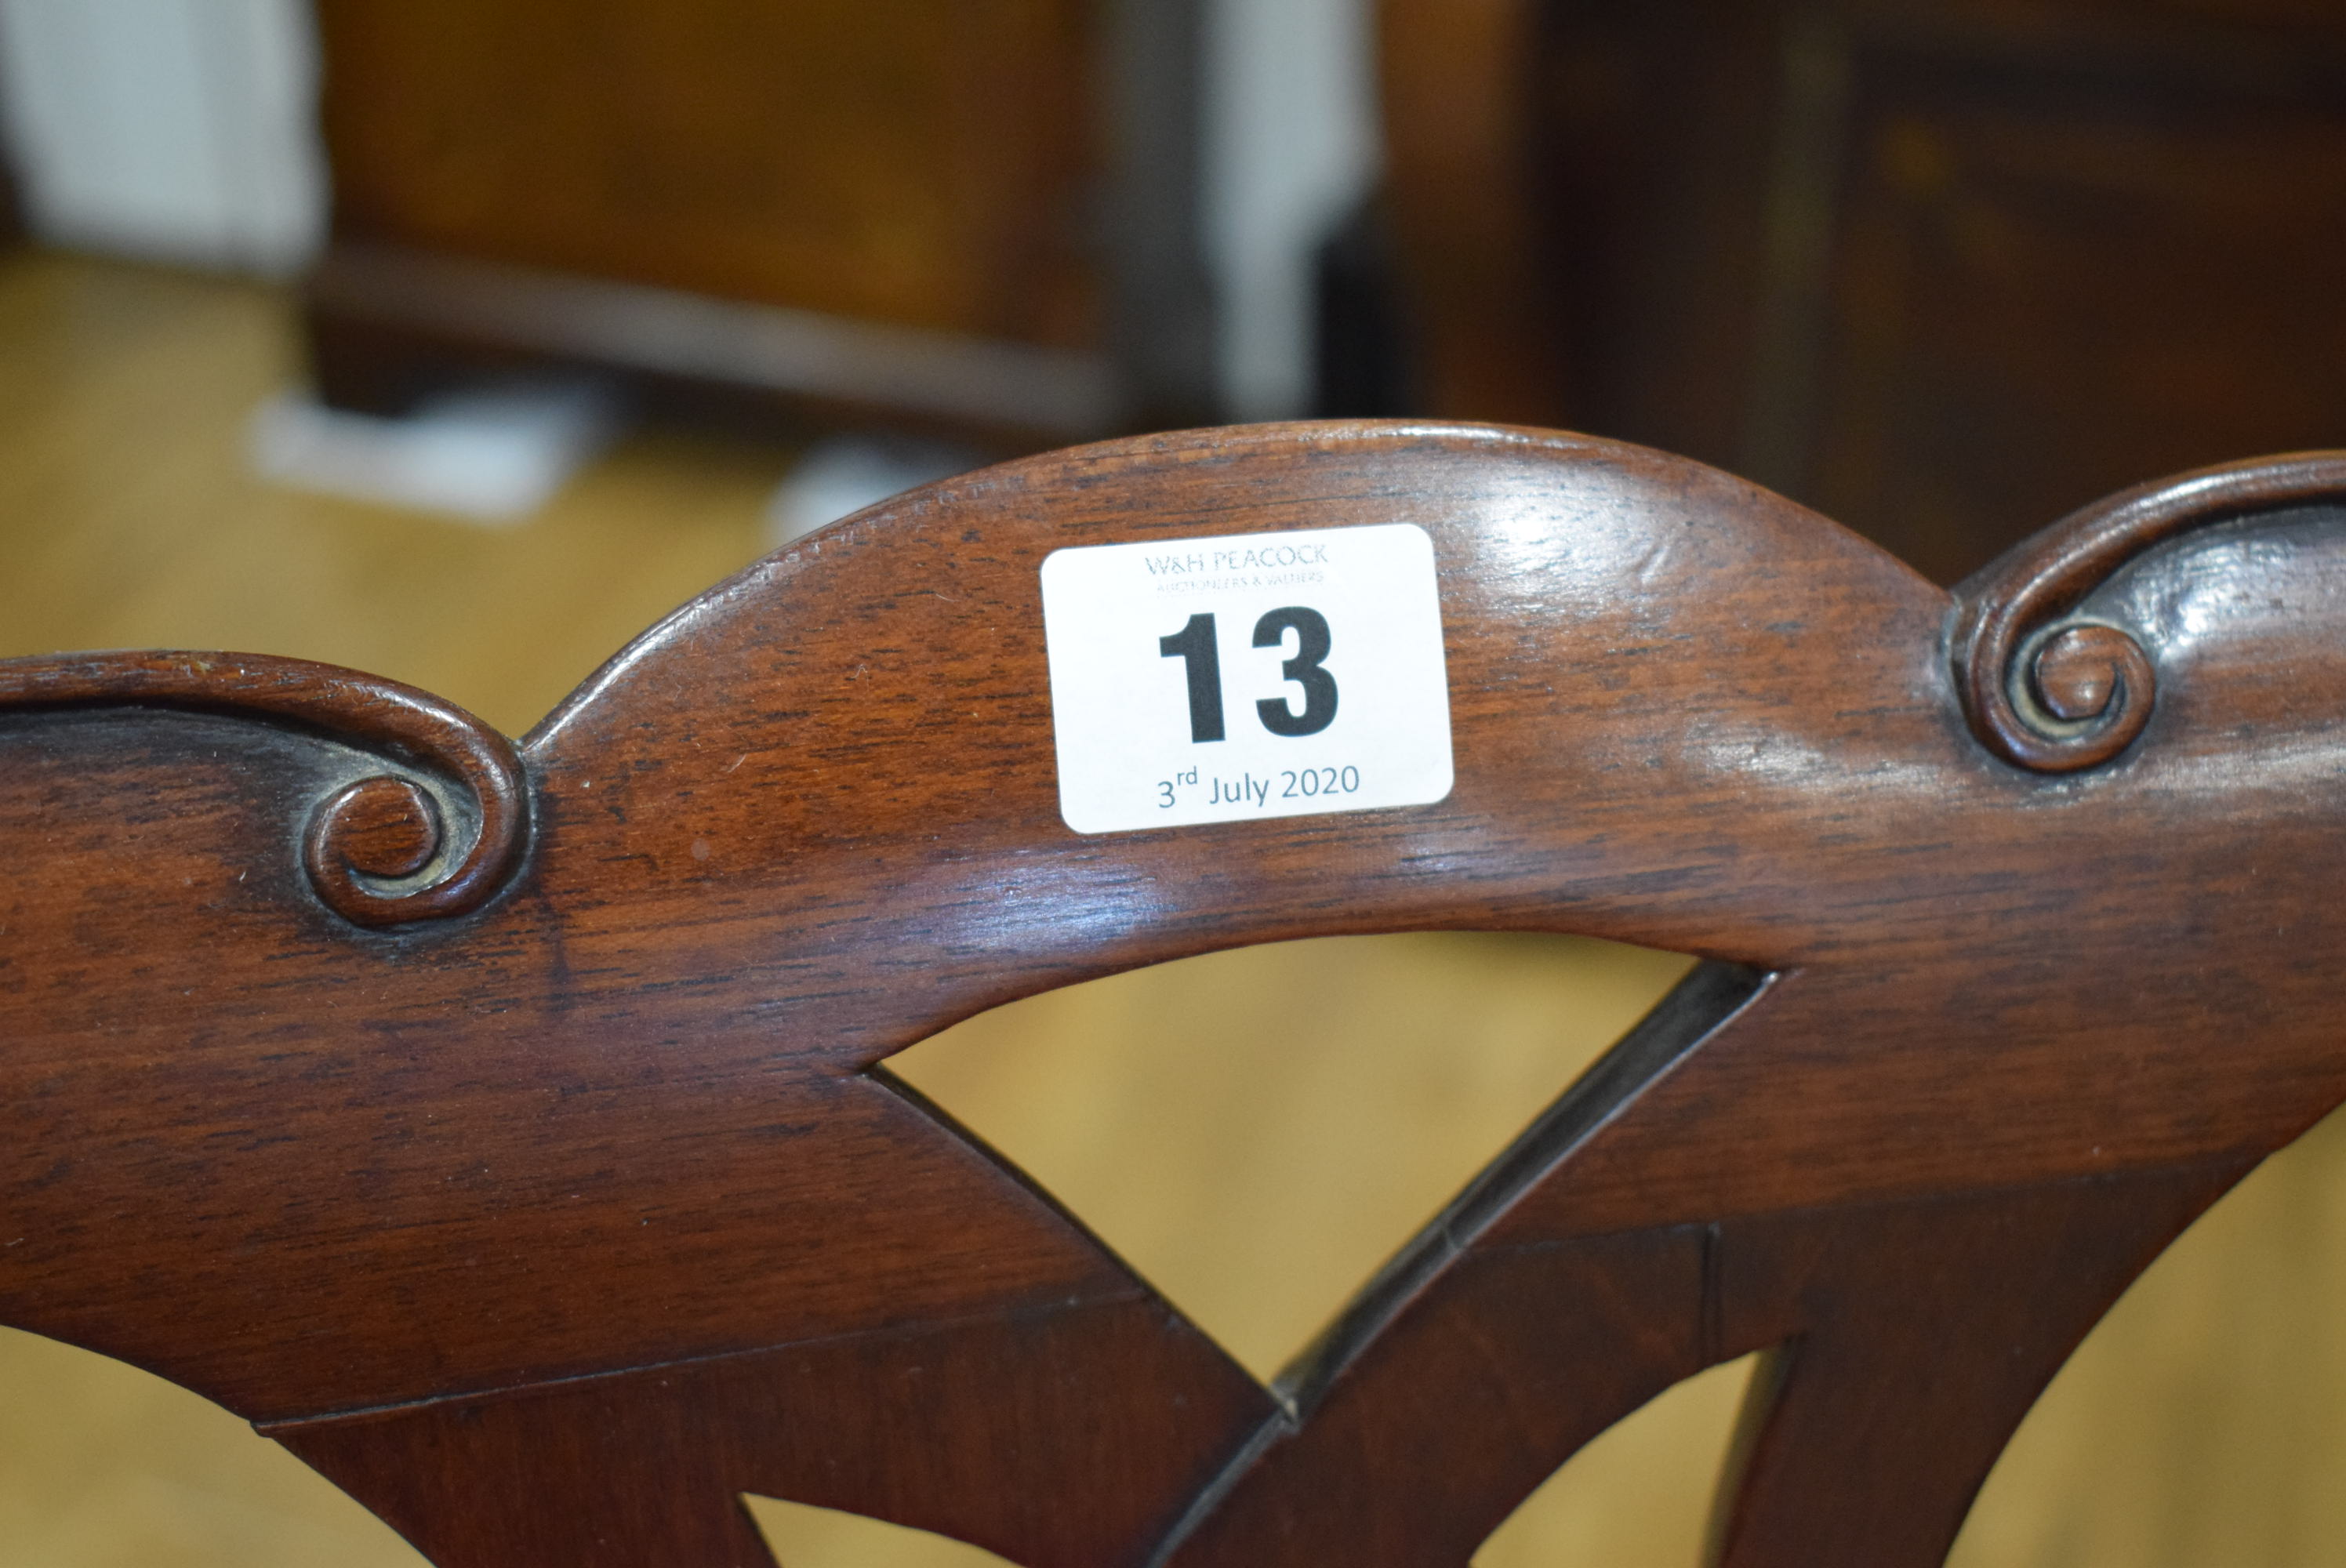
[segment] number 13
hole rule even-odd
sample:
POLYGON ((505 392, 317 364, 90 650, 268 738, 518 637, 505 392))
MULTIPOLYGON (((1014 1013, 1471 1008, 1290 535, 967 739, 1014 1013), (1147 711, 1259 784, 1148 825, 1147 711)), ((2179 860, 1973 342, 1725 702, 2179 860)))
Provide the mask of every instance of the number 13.
MULTIPOLYGON (((1339 691, 1333 677, 1321 666, 1332 645, 1328 623, 1318 611, 1303 606, 1287 606, 1267 612, 1256 622, 1251 640, 1256 648, 1282 647, 1289 630, 1297 634, 1296 652, 1281 663, 1281 677, 1302 687, 1304 705, 1300 713, 1293 710, 1287 697, 1264 698, 1255 704, 1260 722, 1272 734, 1289 738, 1312 735, 1325 729, 1336 716, 1339 691)), ((1160 657, 1180 658, 1185 662, 1192 743, 1223 740, 1225 730, 1214 615, 1194 614, 1179 632, 1159 637, 1160 657)))

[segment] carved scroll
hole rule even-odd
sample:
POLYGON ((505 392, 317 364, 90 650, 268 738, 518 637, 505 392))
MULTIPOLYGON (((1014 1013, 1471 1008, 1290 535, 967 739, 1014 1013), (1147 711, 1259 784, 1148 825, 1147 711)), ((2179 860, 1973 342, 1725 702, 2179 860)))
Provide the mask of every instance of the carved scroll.
POLYGON ((1955 680, 1971 729, 1992 752, 2022 767, 2048 773, 2088 769, 2116 758, 2142 732, 2155 706, 2157 677, 2150 656, 2129 632, 2073 613, 2092 592, 2140 554, 2186 533, 2258 511, 2325 500, 2346 500, 2346 455, 2323 453, 2267 459, 2211 468, 2136 488, 2073 514, 1960 585, 1952 650, 1955 680))
POLYGON ((0 708, 153 706, 282 720, 413 765, 418 778, 392 772, 363 778, 335 791, 313 808, 301 840, 304 867, 321 900, 355 924, 375 927, 459 915, 479 907, 502 887, 520 862, 527 840, 528 795, 520 762, 508 738, 460 708, 403 684, 311 661, 251 655, 161 651, 104 653, 0 661, 0 708), (450 841, 467 822, 474 824, 469 844, 450 841))

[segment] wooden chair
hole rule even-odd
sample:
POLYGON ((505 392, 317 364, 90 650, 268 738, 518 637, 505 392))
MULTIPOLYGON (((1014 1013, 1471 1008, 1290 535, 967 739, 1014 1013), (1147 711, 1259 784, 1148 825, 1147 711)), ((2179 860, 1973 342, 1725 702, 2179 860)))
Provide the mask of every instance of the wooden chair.
MULTIPOLYGON (((721 585, 645 636, 516 745, 425 694, 352 672, 259 656, 117 652, 0 663, 0 1319, 149 1367, 243 1413, 451 1568, 766 1563, 736 1495, 754 1491, 942 1532, 1032 1568, 1461 1564, 1532 1488, 1610 1422, 1704 1366, 1767 1349, 1719 1510, 1718 1560, 1739 1568, 1937 1563, 2014 1424, 2114 1297, 2211 1200, 2341 1098, 2338 813, 2346 791, 2346 455, 2280 458, 2147 486, 2065 521, 1950 596, 1851 534, 1741 481, 1652 451, 1525 429, 1335 424, 1200 432, 1054 453, 929 488, 843 523, 721 585), (885 1072, 890 1053, 1009 998, 1180 954, 1311 934, 1442 927, 1581 932, 1701 955, 1688 980, 1409 1245, 1276 1388, 1260 1386, 1042 1193, 885 1072), (1041 598, 1052 552, 1143 541, 1166 560, 1268 533, 1403 524, 1431 540, 1454 782, 1438 801, 1089 833, 1063 820, 1069 661, 1097 657, 1041 598)), ((1318 667, 1343 686, 1326 738, 1392 754, 1359 626, 1340 620, 1318 667)), ((1260 647, 1282 667, 1261 723, 1311 709, 1310 650, 1292 616, 1260 647)), ((1126 622, 1176 714, 1188 674, 1178 616, 1126 622)), ((1272 583, 1286 615, 1330 585, 1272 583)))

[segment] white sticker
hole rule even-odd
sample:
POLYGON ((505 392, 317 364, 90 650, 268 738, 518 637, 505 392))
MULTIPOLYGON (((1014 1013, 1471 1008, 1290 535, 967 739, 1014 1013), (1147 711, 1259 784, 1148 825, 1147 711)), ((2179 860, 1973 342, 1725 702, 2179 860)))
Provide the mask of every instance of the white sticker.
POLYGON ((1432 540, 1421 526, 1398 524, 1058 549, 1040 570, 1063 820, 1080 834, 1396 807, 1440 801, 1453 788, 1453 760, 1445 662, 1432 540))

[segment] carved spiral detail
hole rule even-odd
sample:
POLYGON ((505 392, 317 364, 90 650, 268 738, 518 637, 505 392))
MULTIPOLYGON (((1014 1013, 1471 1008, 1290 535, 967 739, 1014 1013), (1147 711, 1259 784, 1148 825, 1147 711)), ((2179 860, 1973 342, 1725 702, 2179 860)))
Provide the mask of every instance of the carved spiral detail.
POLYGON ((2137 738, 2147 724, 2156 697, 2157 677, 2149 655, 2131 635, 2117 626, 2094 621, 2066 621, 2041 628, 2028 637, 2008 668, 2006 700, 2035 749, 2032 755, 2012 758, 2044 770, 2065 770, 2091 766, 2118 754, 2137 738))
POLYGON ((2040 772, 2066 772, 2097 766, 2121 754, 2148 725, 2157 698, 2157 670, 2149 653, 2127 630, 2074 614, 2086 596, 2137 556, 2187 532, 2257 512, 2317 501, 2346 499, 2346 454, 2322 452, 2226 465, 2139 487, 2074 514, 2005 555, 1956 589, 1957 612, 1952 646, 1955 680, 1972 731, 1985 747, 2006 760, 2040 772))
POLYGON ((357 924, 376 927, 460 915, 482 905, 512 877, 526 848, 528 794, 521 762, 507 738, 460 708, 404 685, 311 661, 227 654, 137 651, 0 661, 0 708, 137 706, 192 709, 286 722, 376 752, 413 770, 368 776, 343 786, 312 808, 302 838, 302 861, 312 887, 327 907, 357 924), (451 825, 471 829, 459 843, 451 825))

